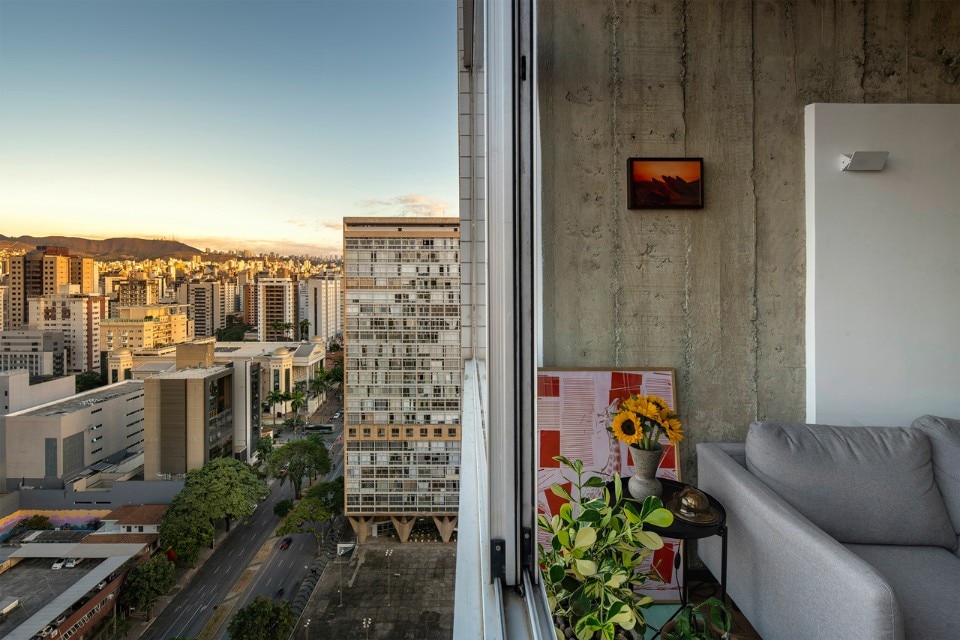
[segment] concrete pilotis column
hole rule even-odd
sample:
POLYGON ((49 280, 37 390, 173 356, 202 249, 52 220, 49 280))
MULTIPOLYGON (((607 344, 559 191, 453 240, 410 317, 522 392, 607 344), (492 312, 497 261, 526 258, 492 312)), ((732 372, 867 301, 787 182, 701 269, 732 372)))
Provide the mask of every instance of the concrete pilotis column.
POLYGON ((358 543, 361 544, 365 543, 371 532, 371 525, 373 521, 373 517, 366 517, 350 516, 348 518, 351 525, 358 538, 358 543))
POLYGON ((456 516, 433 516, 434 523, 444 542, 449 542, 452 536, 453 530, 457 527, 458 519, 456 516))
POLYGON ((395 529, 400 538, 401 542, 407 542, 412 531, 416 519, 412 517, 400 517, 392 516, 391 519, 395 529))

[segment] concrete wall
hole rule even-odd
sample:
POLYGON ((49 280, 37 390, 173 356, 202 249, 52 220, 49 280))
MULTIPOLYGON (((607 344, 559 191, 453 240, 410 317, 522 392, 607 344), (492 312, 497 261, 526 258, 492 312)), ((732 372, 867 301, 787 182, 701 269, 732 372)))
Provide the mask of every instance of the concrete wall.
POLYGON ((960 417, 960 230, 960 105, 892 105, 814 104, 806 108, 807 216, 807 333, 807 421, 834 424, 908 425, 922 413, 960 417), (889 151, 886 167, 880 172, 839 171, 840 155, 868 149, 889 151))
POLYGON ((538 82, 540 91, 544 281, 543 366, 652 366, 677 369, 679 411, 688 437, 683 447, 685 478, 693 479, 695 442, 742 439, 751 419, 803 420, 805 401, 804 290, 805 269, 803 108, 812 102, 960 102, 960 4, 952 1, 836 0, 673 0, 566 2, 548 0, 538 4, 538 82), (629 156, 703 156, 705 163, 705 209, 662 213, 626 210, 625 165, 629 156))

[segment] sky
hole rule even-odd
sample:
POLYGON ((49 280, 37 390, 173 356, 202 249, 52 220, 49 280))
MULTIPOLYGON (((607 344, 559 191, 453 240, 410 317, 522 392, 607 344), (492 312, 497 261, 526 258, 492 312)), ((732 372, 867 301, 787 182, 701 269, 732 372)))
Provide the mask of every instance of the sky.
POLYGON ((173 238, 202 249, 242 249, 325 255, 341 252, 343 217, 373 215, 458 215, 456 0, 0 0, 0 235, 173 238))

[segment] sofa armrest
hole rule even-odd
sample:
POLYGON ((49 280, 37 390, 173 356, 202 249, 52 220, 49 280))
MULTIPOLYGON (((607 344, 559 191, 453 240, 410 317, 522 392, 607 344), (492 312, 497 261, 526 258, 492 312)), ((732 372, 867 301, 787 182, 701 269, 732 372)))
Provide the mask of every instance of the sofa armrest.
MULTIPOLYGON (((894 590, 872 567, 809 521, 753 475, 738 461, 743 459, 743 444, 702 443, 697 445, 698 486, 721 502, 726 510, 728 553, 727 592, 764 640, 819 640, 823 638, 843 638, 847 640, 901 640, 904 636, 902 614, 894 590)), ((719 537, 698 540, 699 556, 716 576, 720 576, 721 548, 719 537)))

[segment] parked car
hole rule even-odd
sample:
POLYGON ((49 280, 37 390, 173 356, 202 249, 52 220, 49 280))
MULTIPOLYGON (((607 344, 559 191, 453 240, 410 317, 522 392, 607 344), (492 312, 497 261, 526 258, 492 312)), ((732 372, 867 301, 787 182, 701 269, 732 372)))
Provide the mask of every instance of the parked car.
POLYGON ((73 568, 78 566, 82 563, 83 559, 81 558, 72 558, 68 559, 65 565, 66 568, 73 568))
POLYGON ((63 568, 67 560, 63 558, 59 558, 53 563, 52 568, 54 570, 59 570, 63 568))

